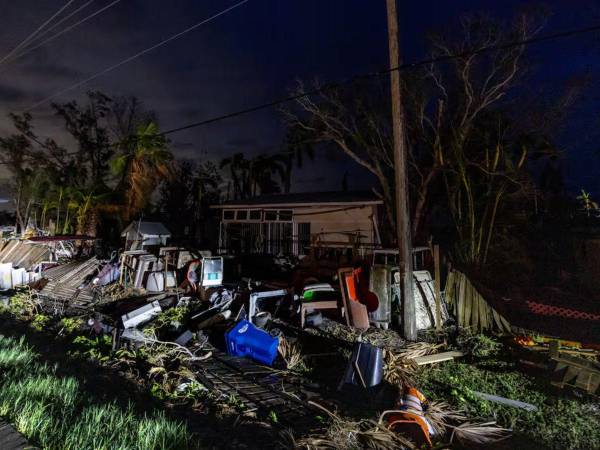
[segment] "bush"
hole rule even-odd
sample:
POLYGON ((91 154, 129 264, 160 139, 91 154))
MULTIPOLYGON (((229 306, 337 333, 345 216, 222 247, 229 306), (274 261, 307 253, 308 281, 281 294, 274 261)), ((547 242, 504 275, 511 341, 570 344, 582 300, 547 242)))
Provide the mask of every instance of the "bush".
POLYGON ((30 325, 34 330, 39 331, 41 331, 45 329, 50 320, 51 319, 47 316, 43 314, 35 314, 31 322, 30 321, 30 325))
POLYGON ((461 333, 457 340, 457 343, 465 353, 467 353, 477 358, 486 358, 500 355, 503 345, 493 338, 483 334, 473 334, 468 330, 461 330, 461 333))
POLYGON ((83 320, 79 318, 65 317, 60 320, 59 325, 60 329, 58 334, 73 334, 81 329, 83 325, 83 320))

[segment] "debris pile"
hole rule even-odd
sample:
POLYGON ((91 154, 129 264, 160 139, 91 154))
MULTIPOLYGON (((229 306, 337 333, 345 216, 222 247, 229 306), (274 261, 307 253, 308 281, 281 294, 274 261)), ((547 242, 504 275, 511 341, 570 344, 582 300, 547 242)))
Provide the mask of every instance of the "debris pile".
MULTIPOLYGON (((485 302, 463 273, 451 272, 443 294, 427 270, 413 271, 417 326, 424 341, 407 344, 396 331, 403 309, 398 268, 387 252, 384 263, 364 259, 324 272, 303 262, 279 257, 271 266, 279 269, 261 279, 244 274, 245 258, 166 246, 166 231, 152 223, 124 230, 126 249, 106 259, 83 254, 68 241, 59 252, 43 243, 10 240, 0 251, 0 272, 36 269, 28 281, 32 291, 26 306, 33 308, 29 317, 45 325, 41 310, 62 318, 61 334, 72 327, 83 342, 95 342, 124 358, 113 363, 126 369, 137 362, 140 354, 148 357, 147 380, 155 394, 163 399, 208 397, 233 407, 238 413, 281 429, 293 427, 295 433, 286 435, 287 444, 315 448, 422 448, 442 442, 483 445, 506 437, 510 432, 492 420, 472 419, 468 411, 435 398, 430 402, 421 386, 423 373, 461 361, 489 356, 495 349, 464 335, 463 325, 471 324, 475 329, 511 331, 509 323, 485 302), (458 318, 458 328, 450 311, 458 318)), ((553 374, 555 385, 596 393, 600 382, 596 350, 524 335, 509 342, 523 366, 553 374)), ((468 391, 470 400, 536 412, 537 405, 484 389, 468 391)), ((91 343, 87 355, 101 357, 91 343)))

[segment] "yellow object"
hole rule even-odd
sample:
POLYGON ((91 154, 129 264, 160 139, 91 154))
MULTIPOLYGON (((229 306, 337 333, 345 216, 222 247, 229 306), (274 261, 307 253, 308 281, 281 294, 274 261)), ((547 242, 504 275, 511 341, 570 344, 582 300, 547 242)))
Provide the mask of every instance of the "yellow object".
POLYGON ((520 345, 525 346, 534 346, 536 343, 531 336, 515 336, 514 338, 514 342, 520 345))
POLYGON ((557 338, 553 338, 544 336, 539 336, 537 339, 538 342, 547 343, 554 342, 558 342, 559 346, 564 347, 579 348, 583 347, 581 343, 576 341, 562 340, 557 338))

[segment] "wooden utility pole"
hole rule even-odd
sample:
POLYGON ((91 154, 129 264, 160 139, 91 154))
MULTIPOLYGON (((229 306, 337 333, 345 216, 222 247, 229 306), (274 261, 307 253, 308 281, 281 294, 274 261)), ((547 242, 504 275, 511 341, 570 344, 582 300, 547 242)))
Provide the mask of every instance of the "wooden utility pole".
POLYGON ((396 7, 396 0, 386 0, 387 10, 389 50, 390 65, 392 111, 393 127, 394 155, 396 198, 396 219, 397 237, 399 252, 399 265, 402 282, 402 301, 404 338, 413 341, 417 339, 416 316, 413 288, 412 261, 412 250, 410 230, 410 219, 407 174, 407 144, 405 135, 404 118, 401 99, 400 73, 397 69, 400 63, 397 14, 396 7))

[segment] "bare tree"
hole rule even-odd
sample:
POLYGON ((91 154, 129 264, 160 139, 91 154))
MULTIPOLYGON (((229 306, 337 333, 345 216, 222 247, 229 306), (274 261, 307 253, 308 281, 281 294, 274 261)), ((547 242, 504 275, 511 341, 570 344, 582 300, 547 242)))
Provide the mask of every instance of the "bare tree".
MULTIPOLYGON (((461 36, 458 43, 455 36, 435 36, 431 38, 432 56, 447 62, 432 64, 423 71, 402 72, 405 103, 410 139, 410 161, 412 169, 412 236, 418 236, 427 207, 430 190, 445 170, 451 170, 452 160, 466 151, 478 121, 483 114, 495 107, 508 95, 524 71, 524 45, 511 45, 529 38, 539 32, 541 25, 523 13, 509 27, 485 18, 468 16, 460 20, 461 36)), ((379 106, 370 94, 370 100, 355 85, 349 89, 324 89, 315 97, 302 97, 297 100, 300 112, 286 112, 292 126, 297 126, 312 134, 315 141, 333 143, 340 150, 375 176, 379 184, 377 191, 385 202, 389 222, 393 227, 394 209, 394 190, 392 174, 393 165, 390 124, 380 97, 379 106)), ((297 94, 307 92, 300 83, 297 94)))
MULTIPOLYGON (((315 143, 331 143, 358 164, 375 176, 379 184, 375 191, 384 201, 389 225, 393 230, 394 222, 393 152, 391 130, 388 111, 380 103, 369 101, 370 95, 357 95, 356 91, 351 92, 341 88, 323 89, 316 99, 306 96, 298 98, 297 103, 300 108, 300 112, 285 110, 290 126, 303 130, 306 137, 311 136, 315 143)), ((296 93, 301 94, 307 92, 300 81, 296 93)))
POLYGON ((415 139, 412 157, 413 167, 417 176, 414 215, 415 233, 424 216, 430 188, 444 170, 452 170, 453 163, 465 158, 465 153, 470 141, 475 138, 476 125, 482 116, 495 107, 508 95, 525 71, 524 62, 525 46, 518 43, 529 39, 541 30, 542 25, 527 14, 521 14, 507 27, 484 17, 463 17, 460 22, 461 38, 457 43, 455 37, 438 35, 431 38, 432 57, 448 61, 444 63, 430 64, 421 76, 427 85, 416 89, 405 88, 410 102, 411 122, 415 139))

